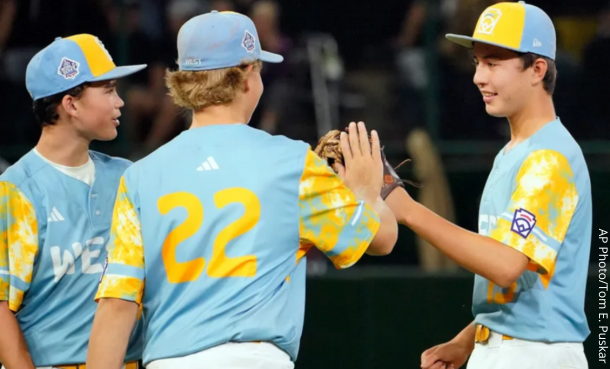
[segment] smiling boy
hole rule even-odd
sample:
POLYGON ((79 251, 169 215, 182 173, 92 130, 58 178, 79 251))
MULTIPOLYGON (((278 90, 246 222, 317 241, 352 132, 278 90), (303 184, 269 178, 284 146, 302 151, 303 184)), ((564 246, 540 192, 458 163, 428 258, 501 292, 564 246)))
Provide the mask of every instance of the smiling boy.
POLYGON ((472 355, 468 364, 469 369, 587 368, 582 343, 590 333, 584 311, 584 301, 592 228, 592 206, 589 174, 581 149, 556 115, 552 98, 557 74, 555 66, 556 36, 552 21, 543 10, 530 4, 506 2, 493 5, 482 13, 472 37, 449 34, 448 39, 472 50, 475 67, 474 83, 481 92, 487 113, 495 117, 506 117, 510 125, 511 139, 497 154, 480 202, 478 234, 467 231, 443 219, 411 199, 402 187, 394 190, 387 199, 398 220, 462 266, 476 274, 473 297, 474 322, 449 342, 429 349, 422 354, 422 368, 458 368, 472 355))

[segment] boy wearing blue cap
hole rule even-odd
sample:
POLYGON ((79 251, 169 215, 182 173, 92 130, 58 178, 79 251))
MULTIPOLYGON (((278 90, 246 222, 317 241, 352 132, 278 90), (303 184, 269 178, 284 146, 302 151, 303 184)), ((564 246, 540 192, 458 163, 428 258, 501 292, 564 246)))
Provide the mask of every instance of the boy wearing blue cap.
POLYGON ((343 136, 347 149, 345 182, 350 184, 351 190, 305 143, 270 134, 247 125, 263 91, 260 73, 261 62, 281 62, 282 56, 262 51, 254 24, 247 16, 230 12, 213 12, 193 18, 184 24, 178 35, 179 70, 166 75, 170 93, 178 105, 194 111, 191 128, 128 169, 123 176, 115 208, 109 262, 97 294, 99 305, 93 327, 87 364, 88 369, 115 369, 120 365, 131 326, 121 327, 119 321, 134 322, 138 306, 142 304, 146 321, 144 363, 148 369, 190 368, 264 368, 268 369, 293 368, 298 352, 304 317, 306 254, 311 247, 316 247, 326 254, 337 268, 349 268, 364 254, 383 255, 390 252, 397 238, 397 224, 391 211, 379 197, 383 180, 379 138, 374 131, 372 150, 364 124, 350 126, 351 146, 343 136))
MULTIPOLYGON (((116 79, 142 70, 146 65, 117 67, 99 39, 86 33, 56 40, 33 57, 26 69, 26 86, 33 100, 34 112, 43 129, 38 145, 0 175, 0 327, 0 360, 7 369, 48 368, 76 368, 85 363, 89 335, 96 306, 94 297, 107 253, 105 246, 109 238, 112 207, 122 172, 131 164, 128 160, 110 157, 88 149, 92 140, 111 140, 116 137, 120 108, 124 105, 116 90, 116 79)), ((125 369, 136 368, 141 357, 141 341, 136 331, 131 339, 125 369)))
POLYGON ((413 201, 403 189, 396 189, 388 198, 399 222, 407 226, 458 263, 475 274, 473 309, 475 320, 450 342, 431 348, 422 354, 422 368, 459 368, 470 356, 469 369, 587 368, 587 363, 582 344, 590 333, 584 310, 584 302, 592 228, 592 203, 589 174, 581 149, 556 115, 552 99, 557 73, 555 67, 556 37, 552 20, 540 8, 524 3, 505 2, 492 5, 481 14, 472 37, 449 34, 447 39, 471 49, 476 69, 473 81, 480 91, 489 115, 508 118, 512 139, 497 155, 483 193, 479 213, 479 233, 475 234, 454 225, 413 201))

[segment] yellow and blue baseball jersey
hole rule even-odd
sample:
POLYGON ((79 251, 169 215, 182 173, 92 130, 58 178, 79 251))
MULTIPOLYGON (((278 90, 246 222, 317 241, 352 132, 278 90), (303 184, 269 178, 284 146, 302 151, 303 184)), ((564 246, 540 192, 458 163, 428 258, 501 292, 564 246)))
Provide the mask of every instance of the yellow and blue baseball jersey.
POLYGON ((311 247, 316 247, 328 256, 337 268, 348 268, 361 258, 379 228, 379 217, 369 206, 358 200, 328 166, 305 143, 271 135, 243 124, 209 126, 189 130, 128 169, 122 179, 114 211, 108 264, 96 298, 118 298, 142 304, 146 323, 144 363, 159 359, 184 356, 230 341, 270 341, 296 359, 303 325, 305 296, 306 254, 311 247))
POLYGON ((497 332, 517 338, 534 341, 553 342, 583 342, 590 332, 584 310, 584 301, 592 231, 592 204, 589 174, 581 149, 559 119, 547 124, 527 140, 507 152, 503 149, 497 156, 483 193, 479 215, 479 233, 490 237, 526 255, 530 261, 527 269, 510 288, 502 288, 479 276, 475 277, 473 309, 475 321, 497 332))
MULTIPOLYGON (((128 160, 113 158, 93 151, 89 152, 96 168, 96 178, 92 186, 63 173, 31 151, 0 175, 0 300, 7 301, 11 310, 15 312, 35 366, 47 366, 85 362, 90 332, 97 305, 94 300, 106 257, 113 206, 120 177, 130 164, 128 160)), ((141 359, 142 347, 140 335, 134 334, 127 357, 131 360, 141 359)))

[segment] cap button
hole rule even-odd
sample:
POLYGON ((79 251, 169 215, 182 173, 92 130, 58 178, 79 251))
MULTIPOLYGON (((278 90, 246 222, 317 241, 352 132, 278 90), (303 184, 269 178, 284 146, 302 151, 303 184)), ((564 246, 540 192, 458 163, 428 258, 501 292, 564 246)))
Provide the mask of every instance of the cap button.
POLYGON ((525 1, 520 1, 517 3, 521 4, 525 4, 525 1))
POLYGON ((216 10, 212 10, 211 13, 215 13, 214 14, 219 12, 216 10))
POLYGON ((60 40, 63 38, 61 37, 57 37, 56 36, 55 41, 60 40))

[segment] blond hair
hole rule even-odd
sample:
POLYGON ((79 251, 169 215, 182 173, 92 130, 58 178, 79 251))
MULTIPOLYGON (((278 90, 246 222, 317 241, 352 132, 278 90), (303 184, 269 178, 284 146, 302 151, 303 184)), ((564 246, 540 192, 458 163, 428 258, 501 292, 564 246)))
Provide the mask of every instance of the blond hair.
POLYGON ((232 103, 240 92, 245 92, 245 87, 244 83, 249 74, 248 67, 252 65, 253 67, 251 71, 259 71, 262 67, 262 61, 248 61, 242 62, 239 66, 205 71, 173 71, 167 70, 165 80, 171 97, 176 105, 197 111, 213 105, 224 105, 232 103))

